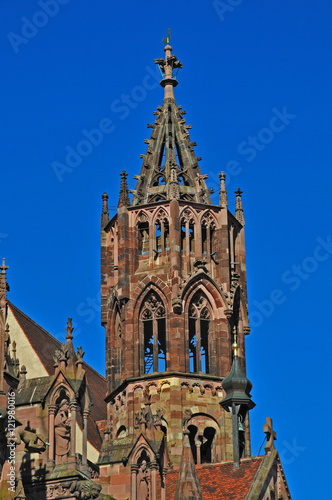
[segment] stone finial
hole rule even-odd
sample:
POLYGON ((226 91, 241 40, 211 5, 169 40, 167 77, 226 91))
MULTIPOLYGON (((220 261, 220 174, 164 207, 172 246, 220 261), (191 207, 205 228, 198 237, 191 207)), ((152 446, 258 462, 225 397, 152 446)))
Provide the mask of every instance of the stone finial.
POLYGON ((235 192, 236 196, 236 200, 235 215, 236 218, 244 227, 245 223, 244 214, 242 202, 242 198, 241 196, 243 192, 242 192, 239 187, 235 192))
POLYGON ((118 207, 126 207, 130 205, 127 182, 127 177, 128 175, 124 169, 120 174, 121 178, 120 194, 119 198, 118 207))
POLYGON ((6 293, 8 289, 8 285, 6 279, 6 272, 9 268, 9 266, 6 266, 5 263, 5 258, 2 259, 2 264, 0 267, 1 272, 0 277, 0 300, 1 298, 5 299, 7 298, 6 293))
POLYGON ((72 325, 72 318, 68 318, 67 323, 67 329, 66 327, 67 334, 66 339, 68 339, 72 340, 73 338, 73 337, 72 333, 74 329, 72 325))
POLYGON ((222 171, 219 175, 220 182, 220 186, 219 201, 220 207, 227 208, 228 203, 227 196, 226 186, 225 184, 226 174, 223 172, 222 171))
POLYGON ((276 433, 273 429, 273 425, 271 417, 266 417, 266 423, 263 427, 263 431, 266 435, 267 440, 266 444, 264 448, 265 450, 265 454, 268 454, 275 449, 274 442, 277 438, 276 433))
POLYGON ((26 379, 27 370, 25 365, 22 365, 20 372, 20 380, 25 381, 23 380, 27 380, 26 379))
POLYGON ((105 193, 103 193, 102 198, 103 202, 102 206, 101 225, 103 229, 109 221, 110 220, 108 208, 108 195, 105 191, 105 193))

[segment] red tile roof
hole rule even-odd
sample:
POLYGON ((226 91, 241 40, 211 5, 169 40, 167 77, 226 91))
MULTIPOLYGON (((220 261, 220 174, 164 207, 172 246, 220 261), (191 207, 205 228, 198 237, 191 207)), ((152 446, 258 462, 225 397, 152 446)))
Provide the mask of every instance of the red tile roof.
MULTIPOLYGON (((31 319, 15 306, 9 302, 9 307, 25 334, 30 343, 49 375, 54 375, 54 362, 53 357, 55 350, 60 348, 61 342, 59 341, 31 319)), ((83 362, 83 367, 86 372, 86 376, 94 404, 91 408, 91 413, 88 422, 88 439, 95 448, 100 449, 101 443, 102 442, 96 421, 107 419, 106 408, 106 404, 104 400, 106 392, 106 379, 87 364, 83 362)))
MULTIPOLYGON (((238 469, 233 469, 233 462, 226 462, 200 465, 196 465, 196 470, 202 493, 203 500, 244 500, 254 479, 258 469, 262 461, 263 457, 256 457, 248 459, 243 459, 238 469)), ((168 500, 174 500, 175 493, 177 482, 179 468, 169 471, 166 477, 166 496, 168 500)), ((160 493, 160 483, 157 488, 160 493)))

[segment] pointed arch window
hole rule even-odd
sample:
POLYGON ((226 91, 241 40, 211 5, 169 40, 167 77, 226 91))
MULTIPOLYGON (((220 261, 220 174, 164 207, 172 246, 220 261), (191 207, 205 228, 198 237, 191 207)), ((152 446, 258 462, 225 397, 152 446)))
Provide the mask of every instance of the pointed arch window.
POLYGON ((140 320, 142 328, 142 337, 144 352, 144 374, 155 372, 166 371, 166 330, 165 309, 163 303, 158 295, 154 292, 150 292, 143 304, 140 316, 140 320))
POLYGON ((209 372, 209 335, 211 316, 210 307, 207 299, 201 291, 195 294, 189 308, 189 368, 190 372, 202 372, 208 374, 209 372))

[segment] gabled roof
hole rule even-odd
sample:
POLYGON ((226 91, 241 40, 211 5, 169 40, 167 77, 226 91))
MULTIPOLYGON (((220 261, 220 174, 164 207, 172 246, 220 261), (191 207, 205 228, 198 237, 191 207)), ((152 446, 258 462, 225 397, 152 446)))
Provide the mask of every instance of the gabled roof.
MULTIPOLYGON (((248 459, 242 459, 239 469, 235 469, 232 462, 225 462, 210 464, 196 465, 196 471, 202 493, 203 500, 245 500, 249 490, 264 457, 255 457, 248 459)), ((174 500, 179 470, 179 469, 168 471, 166 478, 166 496, 168 500, 174 500)))
MULTIPOLYGON (((19 309, 11 303, 8 304, 13 314, 26 336, 31 346, 37 355, 49 375, 54 375, 54 362, 53 357, 55 350, 61 348, 62 343, 36 323, 19 309)), ((106 381, 104 377, 97 372, 89 365, 83 362, 83 368, 86 372, 87 381, 90 389, 93 402, 90 416, 88 420, 88 439, 93 446, 99 450, 101 446, 102 440, 97 426, 96 421, 107 419, 106 408, 106 404, 104 400, 106 392, 106 381)), ((29 383, 29 379, 26 381, 29 383)))

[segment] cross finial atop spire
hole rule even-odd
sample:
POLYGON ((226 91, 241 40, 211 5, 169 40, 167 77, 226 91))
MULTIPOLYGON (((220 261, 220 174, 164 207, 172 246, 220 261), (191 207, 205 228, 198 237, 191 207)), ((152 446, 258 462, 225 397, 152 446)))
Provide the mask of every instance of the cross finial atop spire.
POLYGON ((127 182, 127 177, 128 175, 124 169, 120 174, 121 178, 120 195, 119 200, 118 207, 129 206, 130 204, 127 182))
POLYGON ((178 83, 173 74, 173 69, 179 69, 183 67, 182 63, 179 61, 175 55, 172 55, 172 48, 169 44, 170 38, 170 30, 169 28, 167 37, 162 40, 166 44, 164 48, 165 54, 165 59, 159 58, 160 59, 155 59, 155 63, 158 64, 161 70, 163 77, 160 83, 161 86, 165 88, 165 92, 164 99, 170 98, 174 99, 174 88, 178 83))
POLYGON ((235 192, 236 196, 236 200, 235 215, 236 219, 244 226, 245 224, 244 213, 243 209, 242 200, 241 196, 243 192, 242 192, 239 187, 235 192))

